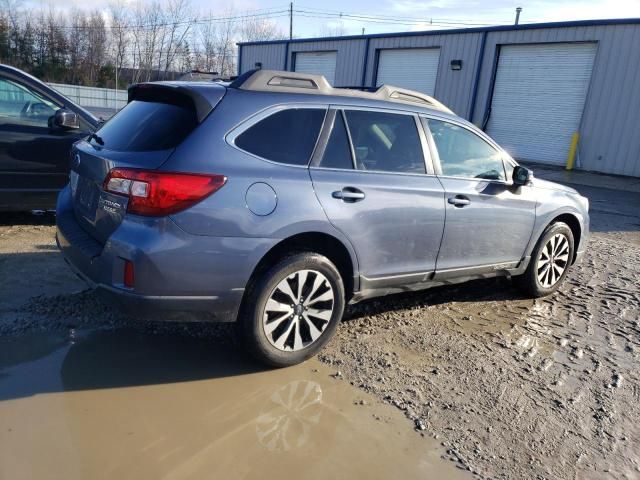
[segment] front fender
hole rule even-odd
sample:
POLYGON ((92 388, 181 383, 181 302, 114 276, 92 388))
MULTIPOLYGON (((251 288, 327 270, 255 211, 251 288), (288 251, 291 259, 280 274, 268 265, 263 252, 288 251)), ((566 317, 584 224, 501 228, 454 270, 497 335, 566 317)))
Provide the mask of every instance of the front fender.
POLYGON ((557 218, 563 215, 571 215, 576 219, 580 227, 580 239, 579 244, 575 246, 575 252, 583 252, 588 241, 589 233, 589 216, 588 212, 581 203, 577 195, 558 190, 545 190, 540 196, 536 209, 536 219, 530 241, 525 252, 526 257, 531 256, 532 252, 545 229, 557 218))

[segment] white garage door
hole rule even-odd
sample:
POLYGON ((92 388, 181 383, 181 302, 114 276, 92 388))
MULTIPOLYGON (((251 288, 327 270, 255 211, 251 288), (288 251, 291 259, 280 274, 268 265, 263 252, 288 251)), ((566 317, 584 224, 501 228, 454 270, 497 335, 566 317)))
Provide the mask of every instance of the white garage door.
POLYGON ((331 85, 334 85, 335 78, 336 62, 337 56, 336 52, 297 52, 295 55, 295 71, 299 72, 325 75, 324 76, 331 85))
POLYGON ((497 69, 492 106, 487 132, 515 158, 553 164, 565 164, 572 135, 579 128, 596 52, 596 43, 572 44, 524 45, 502 46, 497 69))
POLYGON ((385 84, 415 90, 433 96, 434 94, 440 54, 440 49, 436 48, 428 49, 389 49, 380 51, 378 61, 377 82, 378 86, 385 84))

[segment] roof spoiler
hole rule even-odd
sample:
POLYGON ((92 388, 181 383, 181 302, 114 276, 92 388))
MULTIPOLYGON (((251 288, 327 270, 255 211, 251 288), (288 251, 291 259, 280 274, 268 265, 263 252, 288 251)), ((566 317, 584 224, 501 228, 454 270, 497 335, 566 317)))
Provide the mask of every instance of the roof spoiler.
POLYGON ((176 105, 196 110, 195 111, 198 122, 201 123, 211 112, 215 106, 210 103, 205 97, 195 90, 178 85, 169 83, 151 82, 135 84, 128 88, 128 103, 134 100, 147 101, 154 101, 176 105))

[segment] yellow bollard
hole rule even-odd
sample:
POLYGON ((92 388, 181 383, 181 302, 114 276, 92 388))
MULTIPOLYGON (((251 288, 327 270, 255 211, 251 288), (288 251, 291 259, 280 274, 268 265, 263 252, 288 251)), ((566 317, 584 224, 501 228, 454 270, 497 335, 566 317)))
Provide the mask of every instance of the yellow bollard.
POLYGON ((577 147, 579 139, 579 132, 574 132, 571 142, 567 160, 566 165, 566 170, 572 170, 574 166, 575 156, 577 151, 577 147))

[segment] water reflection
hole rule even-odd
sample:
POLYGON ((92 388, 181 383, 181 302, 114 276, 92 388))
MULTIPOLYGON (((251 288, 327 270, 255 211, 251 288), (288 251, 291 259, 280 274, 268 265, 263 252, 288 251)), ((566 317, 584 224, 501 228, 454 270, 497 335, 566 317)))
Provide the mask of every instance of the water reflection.
POLYGON ((128 331, 74 331, 72 335, 51 338, 46 334, 2 340, 3 352, 0 356, 0 465, 6 478, 62 478, 66 480, 93 478, 226 478, 290 478, 294 472, 304 478, 423 478, 433 472, 435 478, 456 478, 457 469, 441 460, 438 445, 418 436, 400 413, 367 397, 367 406, 356 405, 363 395, 346 382, 332 378, 330 369, 314 360, 288 369, 266 370, 245 357, 224 339, 197 339, 175 335, 154 335, 128 331), (375 420, 374 416, 388 419, 388 423, 375 420))
POLYGON ((320 422, 322 411, 321 407, 322 399, 322 389, 318 383, 304 380, 298 380, 285 385, 270 396, 268 409, 256 418, 256 434, 260 443, 271 451, 284 452, 301 447, 306 444, 311 434, 311 429, 320 422))

